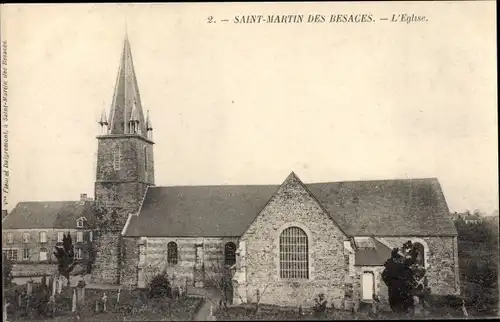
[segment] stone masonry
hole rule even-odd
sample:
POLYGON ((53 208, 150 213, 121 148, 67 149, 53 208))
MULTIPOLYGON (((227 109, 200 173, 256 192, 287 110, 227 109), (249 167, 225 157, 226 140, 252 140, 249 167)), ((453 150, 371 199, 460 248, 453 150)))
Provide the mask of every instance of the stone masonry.
POLYGON ((407 240, 418 241, 424 241, 428 250, 426 255, 428 267, 426 275, 428 276, 429 286, 433 294, 460 294, 458 263, 457 241, 457 237, 415 237, 386 237, 380 238, 392 247, 401 247, 407 240))
MULTIPOLYGON (((306 307, 314 305, 314 298, 320 293, 324 293, 327 301, 337 307, 341 307, 345 293, 345 278, 344 243, 348 238, 323 209, 295 175, 291 174, 250 226, 241 238, 246 244, 246 276, 247 286, 245 297, 248 302, 255 302, 257 291, 261 294, 261 303, 296 307, 300 305, 306 307), (297 226, 306 232, 308 236, 309 264, 310 268, 309 279, 297 280, 280 279, 279 266, 279 238, 281 231, 291 226, 297 226)), ((235 293, 234 298, 240 297, 235 293)))
POLYGON ((224 251, 226 243, 232 242, 237 246, 239 238, 146 238, 123 237, 122 242, 123 246, 122 251, 122 275, 121 284, 125 286, 132 285, 138 286, 139 273, 144 275, 146 285, 154 275, 159 273, 165 271, 172 281, 174 285, 184 286, 187 280, 188 285, 192 286, 195 278, 195 269, 201 270, 204 284, 207 286, 216 281, 218 281, 220 270, 224 265, 224 251), (167 246, 169 242, 175 242, 178 247, 178 260, 177 264, 169 264, 167 260, 167 246), (139 263, 139 245, 143 245, 145 249, 145 257, 143 263, 139 263), (200 255, 198 268, 196 265, 196 245, 201 245, 202 251, 200 255), (139 270, 144 267, 144 271, 139 270))
POLYGON ((147 187, 154 184, 153 143, 138 135, 107 135, 99 137, 95 190, 95 196, 96 202, 102 205, 110 212, 115 211, 117 215, 116 221, 110 231, 101 233, 96 243, 96 258, 93 268, 93 281, 103 283, 120 283, 120 274, 123 264, 121 260, 122 251, 121 232, 127 220, 129 214, 136 213, 139 209, 147 187), (119 158, 119 168, 115 167, 117 154, 119 158))

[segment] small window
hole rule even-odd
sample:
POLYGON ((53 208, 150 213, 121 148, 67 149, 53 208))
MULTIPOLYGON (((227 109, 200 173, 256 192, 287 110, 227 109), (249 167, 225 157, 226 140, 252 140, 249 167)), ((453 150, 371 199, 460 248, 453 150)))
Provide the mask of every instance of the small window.
POLYGON ((6 240, 7 238, 7 243, 11 244, 14 243, 14 237, 13 233, 9 232, 8 234, 7 232, 6 240))
POLYGON ((75 258, 78 259, 82 259, 82 249, 80 248, 76 248, 75 251, 75 258))
POLYGON ((202 265, 203 261, 203 245, 196 245, 195 248, 195 264, 198 265, 202 265))
POLYGON ((57 242, 63 242, 64 234, 64 232, 58 232, 57 235, 57 242))
POLYGON ((140 262, 142 264, 146 262, 146 249, 144 245, 139 245, 139 264, 140 262))
POLYGON ((30 250, 28 249, 23 249, 23 260, 29 260, 30 258, 30 250))
POLYGON ((8 260, 15 261, 19 260, 18 259, 18 253, 17 249, 7 249, 9 250, 5 250, 6 255, 8 260))
POLYGON ((231 266, 235 264, 236 262, 236 246, 233 242, 230 242, 226 243, 224 251, 225 259, 225 265, 231 266))
POLYGON ((113 166, 114 170, 120 170, 121 157, 121 153, 119 145, 118 147, 117 145, 113 154, 113 166))
POLYGON ((47 241, 47 233, 42 231, 41 233, 40 231, 39 237, 40 243, 46 243, 47 241))
POLYGON ((83 232, 79 231, 77 233, 77 242, 83 242, 83 232))
POLYGON ((47 259, 47 250, 46 248, 42 248, 40 249, 40 253, 39 260, 42 261, 46 261, 47 259))
POLYGON ((167 260, 168 264, 170 264, 174 265, 178 263, 178 247, 176 243, 174 242, 169 242, 167 245, 167 260))
POLYGON ((25 243, 29 243, 30 241, 30 233, 23 233, 23 242, 25 243))
POLYGON ((83 219, 78 219, 77 222, 77 228, 83 228, 84 226, 84 224, 83 219))

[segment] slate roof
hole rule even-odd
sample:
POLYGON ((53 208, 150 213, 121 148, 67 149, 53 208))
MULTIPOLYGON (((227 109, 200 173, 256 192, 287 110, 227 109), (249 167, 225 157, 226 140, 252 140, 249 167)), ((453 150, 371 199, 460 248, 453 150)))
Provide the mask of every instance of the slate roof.
POLYGON ((355 253, 355 266, 383 266, 387 260, 391 257, 391 249, 387 246, 375 238, 370 238, 373 247, 367 248, 358 248, 355 253))
POLYGON ((370 236, 374 235, 383 236, 410 236, 457 235, 456 229, 451 218, 449 210, 438 180, 434 178, 417 179, 381 180, 340 182, 307 184, 310 190, 329 213, 347 233, 353 236, 370 236))
MULTIPOLYGON (((317 183, 305 185, 331 216, 349 236, 425 236, 448 235, 455 236, 457 232, 449 214, 448 208, 437 179, 413 179, 317 183)), ((277 190, 279 185, 224 185, 214 186, 149 187, 139 214, 131 217, 123 236, 169 237, 208 237, 241 236, 277 190)))
POLYGON ((82 216, 86 218, 89 225, 93 225, 92 201, 80 202, 82 201, 32 201, 30 202, 19 202, 2 223, 2 229, 35 229, 39 228, 58 229, 63 229, 76 228, 76 220, 82 216))
POLYGON ((135 105, 136 113, 135 118, 139 120, 139 125, 141 129, 139 135, 147 139, 146 125, 140 95, 138 84, 133 62, 130 43, 127 35, 124 41, 123 50, 121 55, 119 68, 116 81, 111 108, 108 120, 109 124, 109 134, 122 134, 129 133, 127 129, 128 127, 124 121, 128 122, 131 118, 134 107, 135 105))
POLYGON ((256 216, 264 207, 267 202, 279 186, 268 185, 238 186, 225 185, 221 186, 188 186, 166 187, 149 187, 146 194, 139 216, 133 216, 124 236, 143 236, 210 237, 222 237, 226 236, 237 237, 241 236, 256 216))

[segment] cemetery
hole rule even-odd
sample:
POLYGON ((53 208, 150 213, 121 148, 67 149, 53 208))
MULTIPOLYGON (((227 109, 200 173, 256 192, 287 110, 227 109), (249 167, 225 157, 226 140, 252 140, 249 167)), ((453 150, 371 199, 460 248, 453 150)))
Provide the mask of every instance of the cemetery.
POLYGON ((187 296, 184 288, 173 288, 167 287, 165 292, 152 291, 151 288, 143 290, 137 289, 89 289, 82 278, 75 287, 67 286, 67 280, 54 275, 43 277, 40 283, 31 281, 23 285, 16 285, 11 283, 4 288, 3 305, 3 321, 27 321, 32 320, 57 321, 145 321, 156 320, 181 321, 192 320, 203 302, 203 298, 191 297, 187 296))

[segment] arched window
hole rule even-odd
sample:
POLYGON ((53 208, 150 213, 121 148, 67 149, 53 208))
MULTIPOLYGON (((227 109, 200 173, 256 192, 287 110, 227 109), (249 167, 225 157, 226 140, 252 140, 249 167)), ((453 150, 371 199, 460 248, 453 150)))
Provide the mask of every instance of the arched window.
POLYGON ((294 226, 286 229, 281 233, 279 242, 280 244, 280 277, 286 279, 309 279, 308 238, 306 233, 300 228, 294 226))
POLYGON ((413 247, 416 251, 416 263, 421 266, 424 266, 425 268, 425 250, 424 246, 420 243, 418 242, 414 242, 413 245, 413 247))
POLYGON ((167 260, 168 264, 170 264, 174 265, 178 263, 178 247, 176 243, 174 242, 169 242, 167 245, 167 260))
POLYGON ((233 242, 229 242, 225 244, 224 254, 225 258, 225 265, 233 266, 236 262, 236 246, 233 242))
POLYGON ((144 157, 144 168, 146 172, 148 168, 148 160, 147 147, 145 146, 143 147, 144 157))
POLYGON ((120 148, 117 144, 113 153, 113 166, 114 170, 118 170, 120 169, 121 157, 121 153, 120 148))

